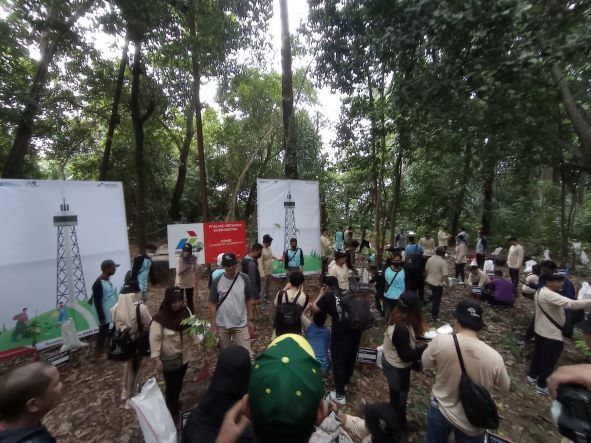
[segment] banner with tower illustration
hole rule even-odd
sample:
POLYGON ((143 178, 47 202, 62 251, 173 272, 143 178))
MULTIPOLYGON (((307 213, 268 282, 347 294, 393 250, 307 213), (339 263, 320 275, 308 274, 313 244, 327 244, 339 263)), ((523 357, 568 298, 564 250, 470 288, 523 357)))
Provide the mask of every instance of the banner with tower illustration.
POLYGON ((94 307, 89 304, 92 285, 101 272, 99 263, 110 258, 121 265, 111 280, 115 288, 121 287, 125 274, 130 268, 126 216, 121 182, 38 181, 1 179, 0 184, 0 231, 3 235, 0 250, 0 279, 2 286, 0 293, 0 354, 34 346, 40 349, 64 342, 70 348, 82 345, 75 337, 89 335, 97 331, 97 320, 94 307))
MULTIPOLYGON (((320 241, 320 217, 319 186, 318 181, 268 179, 257 179, 258 240, 262 243, 262 239, 265 234, 269 234, 274 239, 271 248, 276 256, 282 256, 283 252, 289 247, 290 238, 297 238, 298 244, 304 254, 304 274, 321 273, 320 241)), ((278 276, 284 274, 283 262, 275 261, 273 265, 273 274, 278 276)))

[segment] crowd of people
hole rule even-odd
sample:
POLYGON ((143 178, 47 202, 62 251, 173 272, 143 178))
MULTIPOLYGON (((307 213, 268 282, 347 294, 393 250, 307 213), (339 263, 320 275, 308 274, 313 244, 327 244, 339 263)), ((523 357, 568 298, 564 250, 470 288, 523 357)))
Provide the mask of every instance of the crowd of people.
MULTIPOLYGON (((399 232, 395 245, 386 245, 383 264, 378 264, 366 228, 357 241, 351 227, 337 229, 334 236, 323 229, 321 240, 323 275, 317 294, 307 294, 304 285, 304 254, 294 237, 280 257, 273 254, 271 235, 263 235, 261 244, 253 243, 241 261, 234 252, 221 253, 208 281, 209 325, 219 345, 217 364, 206 394, 191 413, 182 433, 182 442, 286 442, 330 441, 339 431, 364 442, 398 442, 423 426, 407 419, 407 405, 414 372, 435 371, 426 426, 426 442, 445 443, 452 433, 456 442, 483 442, 486 430, 467 413, 461 386, 466 374, 485 391, 500 395, 510 390, 510 380, 502 356, 478 337, 485 324, 485 314, 481 302, 486 301, 498 309, 510 309, 519 293, 531 300, 532 319, 524 335, 516 338, 518 345, 534 340, 534 354, 525 380, 538 394, 556 396, 560 384, 571 382, 591 387, 591 367, 561 368, 553 375, 565 341, 584 309, 591 308, 591 299, 577 300, 575 285, 549 260, 534 265, 519 287, 526 253, 515 237, 507 254, 508 280, 498 265, 498 257, 489 252, 485 233, 478 231, 474 254, 469 253, 467 232, 463 228, 455 237, 455 250, 450 250, 449 235, 441 228, 435 241, 427 231, 420 239, 414 232, 399 232), (367 399, 362 418, 343 413, 352 383, 362 336, 369 327, 384 328, 380 366, 388 389, 388 403, 367 399), (429 314, 433 326, 441 319, 441 303, 455 284, 463 288, 467 263, 469 292, 454 308, 452 334, 436 334, 424 317, 429 314), (259 356, 252 353, 255 315, 267 306, 274 311, 271 343, 259 356), (273 261, 282 262, 286 283, 275 295, 271 291, 273 261), (354 254, 367 255, 371 274, 365 283, 354 254), (448 259, 456 266, 450 275, 448 259), (374 297, 375 309, 370 311, 370 298, 374 297), (325 396, 328 385, 334 388, 325 396)), ((95 347, 98 356, 104 353, 110 324, 118 331, 126 331, 136 348, 124 365, 120 395, 124 408, 137 391, 137 375, 147 348, 154 369, 163 376, 165 401, 170 414, 178 424, 183 380, 198 339, 190 333, 186 320, 193 314, 201 270, 190 245, 185 246, 177 259, 175 285, 165 289, 161 305, 152 317, 144 302, 149 298, 148 283, 155 246, 150 244, 135 260, 118 295, 110 280, 120 266, 111 260, 102 261, 100 274, 92 288, 92 301, 100 324, 95 347)), ((16 369, 0 381, 0 442, 55 442, 41 420, 58 402, 61 390, 59 373, 52 365, 37 362, 16 369)), ((591 327, 583 329, 591 344, 591 327)))

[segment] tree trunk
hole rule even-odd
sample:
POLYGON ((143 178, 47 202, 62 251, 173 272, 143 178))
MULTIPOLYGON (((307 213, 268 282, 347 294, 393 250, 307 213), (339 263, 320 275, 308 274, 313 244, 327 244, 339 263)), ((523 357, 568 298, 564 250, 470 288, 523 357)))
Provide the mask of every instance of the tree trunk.
POLYGON ((458 232, 459 229, 460 219, 466 192, 466 183, 467 183, 470 171, 471 150, 471 146, 470 142, 466 142, 464 153, 464 159, 463 168, 458 190, 455 196, 454 208, 451 220, 451 236, 452 242, 451 247, 455 242, 455 236, 458 232))
POLYGON ((382 261, 382 256, 384 248, 384 241, 385 233, 382 215, 384 211, 383 195, 385 160, 387 155, 386 140, 387 136, 385 122, 385 83, 384 72, 382 71, 380 86, 379 93, 380 91, 380 134, 379 155, 376 161, 378 161, 378 174, 376 190, 375 232, 376 263, 380 264, 382 261))
POLYGON ((481 228, 484 234, 488 236, 491 232, 492 222, 492 209, 493 189, 495 174, 494 176, 495 166, 488 168, 484 176, 483 185, 483 204, 482 209, 481 228))
POLYGON ((390 245, 394 245, 396 233, 395 234, 396 219, 400 203, 402 180, 402 163, 404 152, 410 150, 410 140, 409 131, 406 120, 406 116, 404 114, 398 118, 398 136, 399 144, 394 169, 394 184, 393 195, 390 210, 390 224, 391 228, 390 237, 390 245))
POLYGON ((49 32, 45 31, 41 33, 40 46, 40 59, 38 63, 34 78, 27 96, 25 106, 19 118, 18 125, 15 132, 15 138, 4 167, 3 174, 3 178, 23 178, 24 165, 26 154, 28 153, 33 132, 34 122, 39 111, 41 94, 46 85, 49 65, 53 59, 56 49, 56 43, 49 44, 49 32))
POLYGON ((109 121, 107 134, 105 142, 105 146, 101 166, 99 178, 100 181, 106 181, 108 173, 112 144, 115 128, 120 121, 119 114, 119 107, 123 86, 126 67, 128 63, 128 45, 129 41, 126 35, 122 51, 114 95, 111 115, 109 121))
POLYGON ((560 217, 560 259, 561 267, 565 266, 567 252, 566 227, 567 229, 566 214, 566 180, 562 176, 560 191, 561 208, 560 217))
POLYGON ((195 133, 193 122, 194 114, 194 109, 192 101, 186 111, 186 130, 179 158, 179 164, 177 178, 169 212, 172 221, 180 221, 180 203, 186 182, 187 170, 187 163, 190 151, 191 144, 195 133))
POLYGON ((291 45, 289 31, 287 0, 280 0, 281 31, 282 37, 281 59, 282 67, 282 100, 283 122, 283 146, 285 154, 284 170, 286 178, 297 178, 298 174, 297 167, 297 156, 296 147, 293 138, 293 130, 292 126, 294 110, 293 95, 292 62, 291 45))
POLYGON ((191 1, 188 10, 188 17, 190 37, 191 62, 193 82, 193 93, 192 98, 195 111, 199 171, 199 185, 201 197, 202 209, 202 221, 206 223, 209 219, 209 215, 207 189, 207 177, 205 160, 202 113, 202 107, 200 99, 200 77, 201 75, 196 43, 196 30, 195 9, 194 1, 191 1))

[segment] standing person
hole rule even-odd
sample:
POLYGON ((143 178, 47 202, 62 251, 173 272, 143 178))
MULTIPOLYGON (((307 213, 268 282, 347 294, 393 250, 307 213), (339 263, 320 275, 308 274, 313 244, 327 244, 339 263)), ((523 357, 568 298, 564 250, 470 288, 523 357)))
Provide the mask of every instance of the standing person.
POLYGON ((58 404, 62 394, 62 385, 59 372, 53 365, 43 362, 34 362, 17 368, 1 378, 0 385, 0 441, 7 443, 53 443, 58 442, 42 424, 43 418, 58 404))
POLYGON ((258 260, 262 254, 263 246, 259 243, 255 243, 251 246, 249 254, 242 258, 241 264, 242 270, 249 278, 253 293, 252 304, 260 304, 261 302, 260 296, 261 292, 261 277, 259 271, 259 265, 258 260))
POLYGON ((408 278, 403 267, 402 256, 400 252, 394 252, 390 263, 378 277, 376 288, 378 298, 382 298, 384 315, 386 319, 389 319, 390 315, 397 303, 399 298, 407 289, 408 278))
MULTIPOLYGON (((220 351, 218 357, 216 367, 207 391, 204 397, 196 408, 192 410, 183 431, 182 438, 182 443, 215 443, 225 415, 230 408, 248 392, 248 387, 251 370, 250 353, 241 346, 231 346, 220 351)), ((253 441, 252 431, 247 431, 237 442, 244 443, 253 441)))
POLYGON ((179 417, 179 402, 184 376, 191 358, 191 348, 194 338, 189 335, 188 326, 181 325, 182 321, 192 315, 183 302, 183 292, 181 288, 175 287, 168 287, 165 291, 164 299, 150 326, 150 336, 149 336, 151 356, 156 372, 162 372, 165 383, 165 398, 167 407, 176 423, 179 417))
POLYGON ((520 270, 523 264, 524 256, 524 249, 518 242, 517 238, 513 237, 510 239, 511 245, 508 252, 507 261, 507 265, 509 269, 510 277, 514 287, 517 289, 519 282, 519 276, 520 270))
POLYGON ((155 276, 152 267, 152 258, 155 254, 157 249, 156 245, 150 243, 145 246, 144 253, 134 257, 131 270, 132 282, 134 279, 138 283, 141 293, 141 297, 144 302, 148 300, 148 294, 147 290, 148 286, 148 277, 153 285, 155 282, 155 276))
POLYGON ((542 274, 544 286, 534 295, 535 313, 534 325, 535 339, 534 352, 526 382, 535 387, 536 392, 548 396, 547 379, 554 370, 564 346, 563 330, 566 321, 565 308, 576 310, 583 310, 591 307, 591 300, 572 300, 559 294, 565 277, 559 274, 542 274))
POLYGON ((254 331, 253 292, 249 277, 238 270, 238 261, 234 253, 225 253, 222 262, 225 272, 212 283, 208 299, 210 304, 211 324, 212 333, 219 338, 221 348, 223 349, 231 345, 232 339, 236 345, 242 346, 250 352, 250 337, 254 331))
POLYGON ((426 281, 432 292, 432 307, 431 311, 432 317, 432 321, 437 321, 439 317, 441 300, 442 298, 444 289, 448 283, 448 266, 446 260, 444 259, 445 253, 444 247, 438 246, 435 250, 435 255, 428 259, 425 266, 425 273, 426 281))
POLYGON ((197 256, 193 254, 193 246, 187 243, 183 247, 181 254, 176 260, 176 270, 175 285, 183 290, 187 306, 192 313, 194 313, 194 288, 198 287, 200 277, 197 256))
POLYGON ((408 241, 406 232, 402 229, 401 229, 399 233, 395 238, 396 242, 396 247, 403 250, 406 248, 407 244, 408 241))
MULTIPOLYGON (((119 295, 118 302, 113 308, 112 315, 114 326, 120 331, 126 330, 132 340, 137 342, 142 332, 149 331, 152 318, 145 304, 138 302, 138 295, 140 288, 136 283, 123 287, 119 295), (141 322, 142 330, 138 329, 141 322)), ((123 375, 121 399, 126 400, 134 396, 136 391, 137 377, 141 362, 143 356, 136 351, 131 359, 126 362, 124 368, 123 375)))
MULTIPOLYGON (((274 305, 277 307, 283 304, 295 303, 300 306, 302 315, 308 303, 308 297, 304 291, 304 276, 302 272, 294 271, 288 275, 288 282, 283 289, 278 292, 274 300, 274 305)), ((296 319, 292 315, 288 322, 285 322, 285 317, 280 316, 276 310, 274 326, 273 337, 281 335, 285 333, 290 333, 301 334, 302 330, 302 326, 301 317, 296 319)))
POLYGON ((346 229, 344 234, 345 238, 345 246, 346 248, 351 246, 351 242, 353 241, 354 233, 352 226, 348 226, 346 229))
POLYGON ((111 309, 115 304, 117 300, 117 290, 110 281, 110 277, 115 274, 116 270, 120 265, 109 259, 101 262, 101 274, 94 283, 92 287, 92 293, 90 303, 93 304, 97 314, 99 324, 96 342, 96 353, 99 354, 103 351, 110 324, 112 322, 111 309))
POLYGON ((210 273, 208 284, 208 289, 211 289, 211 285, 214 280, 223 274, 224 270, 222 266, 223 253, 220 253, 216 258, 216 266, 214 270, 210 273))
POLYGON ((343 228, 344 227, 340 226, 335 234, 335 249, 338 251, 342 251, 344 248, 344 235, 343 228))
POLYGON ((288 273, 294 271, 303 271, 304 263, 304 255, 302 249, 297 246, 298 243, 296 238, 292 238, 290 241, 290 249, 286 250, 284 254, 284 267, 288 273))
POLYGON ((272 275, 272 271, 273 261, 281 261, 281 258, 274 256, 271 247, 273 239, 268 233, 263 236, 263 245, 261 257, 258 261, 259 265, 259 272, 261 280, 260 295, 261 300, 265 303, 270 303, 271 301, 269 297, 269 287, 273 278, 272 275))
POLYGON ((432 256, 435 250, 435 241, 431 236, 430 232, 426 232, 424 237, 423 237, 419 240, 419 244, 422 248, 424 252, 424 255, 431 256, 432 256))
POLYGON ((441 227, 438 232, 438 247, 442 247, 446 250, 444 251, 447 252, 448 242, 449 235, 446 232, 443 227, 441 227))
POLYGON ((367 238, 367 227, 363 227, 361 238, 361 241, 358 252, 361 253, 364 248, 370 249, 370 244, 368 239, 367 238))
POLYGON ((426 443, 447 443, 450 432, 454 434, 456 443, 482 443, 486 429, 477 428, 468 421, 459 397, 459 386, 462 373, 454 340, 456 337, 466 369, 471 378, 489 391, 496 388, 503 392, 509 392, 510 380, 501 355, 496 351, 478 338, 478 332, 484 327, 482 307, 472 300, 463 300, 456 306, 454 325, 455 335, 438 335, 432 340, 422 356, 423 369, 436 371, 435 381, 432 390, 432 398, 428 415, 426 443))
POLYGON ((476 261, 479 268, 483 269, 487 251, 487 239, 483 231, 479 229, 478 233, 478 237, 476 247, 476 261))
POLYGON ((339 288, 343 290, 349 290, 349 278, 351 275, 351 271, 348 266, 347 261, 348 256, 345 252, 336 251, 334 257, 335 265, 330 267, 328 274, 329 275, 334 277, 338 279, 339 288))
POLYGON ((423 249, 420 245, 416 244, 414 235, 408 235, 409 244, 406 247, 404 253, 405 271, 408 275, 408 290, 413 290, 417 292, 422 302, 424 302, 424 269, 425 261, 423 257, 423 249))
POLYGON ((345 389, 349 383, 354 371, 361 335, 361 331, 350 329, 343 324, 343 311, 341 305, 341 297, 342 293, 339 288, 337 278, 330 276, 325 278, 326 289, 322 290, 321 294, 314 304, 311 304, 311 309, 313 313, 323 313, 329 315, 332 321, 332 331, 330 341, 330 346, 332 361, 332 366, 335 388, 331 393, 331 399, 342 405, 346 404, 345 389))
POLYGON ((469 238, 469 237, 464 227, 460 227, 460 231, 457 235, 458 239, 460 236, 462 236, 467 245, 469 238))
POLYGON ((322 273, 324 276, 328 271, 328 265, 330 258, 333 254, 333 252, 329 238, 329 231, 326 229, 324 229, 320 238, 321 246, 322 273))
POLYGON ((467 262, 467 245, 465 237, 460 234, 458 236, 458 243, 455 249, 455 278, 460 280, 459 284, 462 285, 464 284, 464 278, 465 266, 467 262))
POLYGON ((410 375, 411 367, 418 364, 427 345, 418 341, 426 331, 427 327, 422 316, 419 297, 412 291, 406 291, 401 296, 388 321, 388 326, 384 335, 382 362, 382 368, 388 383, 390 398, 390 404, 396 413, 402 430, 410 431, 406 417, 407 401, 410 388, 410 375))

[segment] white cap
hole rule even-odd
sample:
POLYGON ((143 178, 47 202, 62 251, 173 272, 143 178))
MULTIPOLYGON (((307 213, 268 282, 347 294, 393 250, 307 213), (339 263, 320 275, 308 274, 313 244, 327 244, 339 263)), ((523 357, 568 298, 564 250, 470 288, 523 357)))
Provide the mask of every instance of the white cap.
POLYGON ((224 255, 224 253, 219 253, 217 257, 216 262, 218 266, 222 266, 222 259, 224 255))

